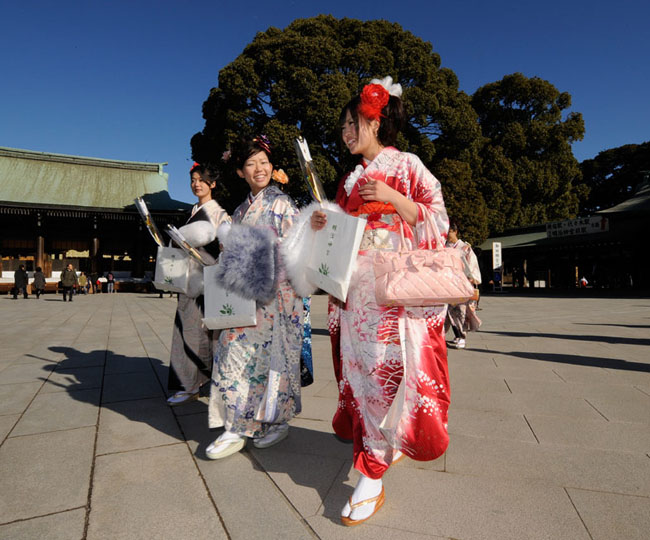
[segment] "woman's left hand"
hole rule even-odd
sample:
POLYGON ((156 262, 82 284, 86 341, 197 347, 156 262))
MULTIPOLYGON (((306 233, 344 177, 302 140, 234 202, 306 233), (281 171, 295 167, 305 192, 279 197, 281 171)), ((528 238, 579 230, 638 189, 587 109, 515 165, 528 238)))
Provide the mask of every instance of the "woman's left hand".
POLYGON ((359 187, 359 194, 365 201, 379 201, 387 204, 393 202, 394 196, 398 192, 383 182, 371 179, 359 187))

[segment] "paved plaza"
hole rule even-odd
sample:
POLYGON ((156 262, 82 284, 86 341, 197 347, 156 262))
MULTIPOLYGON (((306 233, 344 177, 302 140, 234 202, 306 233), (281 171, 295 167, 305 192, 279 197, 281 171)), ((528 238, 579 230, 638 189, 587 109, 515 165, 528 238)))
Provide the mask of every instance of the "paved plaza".
POLYGON ((303 390, 303 412, 292 422, 289 438, 273 448, 258 451, 250 443, 243 452, 218 462, 205 459, 205 449, 221 430, 208 431, 206 400, 171 409, 165 403, 170 344, 176 300, 153 295, 120 293, 77 297, 71 304, 52 294, 26 300, 0 295, 0 539, 287 539, 490 539, 648 540, 650 531, 650 299, 495 295, 481 298, 482 331, 469 335, 467 350, 449 350, 451 381, 450 448, 442 458, 428 464, 405 459, 385 474, 386 504, 370 522, 355 528, 342 527, 337 516, 358 478, 351 466, 351 447, 333 437, 330 422, 337 403, 326 325, 326 297, 315 297, 313 305, 315 383, 303 390))

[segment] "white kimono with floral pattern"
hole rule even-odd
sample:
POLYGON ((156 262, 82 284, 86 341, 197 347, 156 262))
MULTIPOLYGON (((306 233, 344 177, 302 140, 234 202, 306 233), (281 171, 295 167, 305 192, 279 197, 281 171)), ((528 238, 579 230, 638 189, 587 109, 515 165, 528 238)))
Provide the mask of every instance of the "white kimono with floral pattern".
MULTIPOLYGON (((209 408, 209 424, 211 428, 225 426, 225 430, 249 437, 263 437, 271 424, 286 422, 300 412, 300 359, 303 340, 303 298, 297 295, 281 271, 278 290, 273 300, 257 309, 257 326, 222 330, 216 343, 209 408)), ((281 238, 286 234, 298 212, 292 200, 277 187, 270 185, 255 196, 250 195, 235 211, 232 217, 234 223, 268 226, 281 238)))

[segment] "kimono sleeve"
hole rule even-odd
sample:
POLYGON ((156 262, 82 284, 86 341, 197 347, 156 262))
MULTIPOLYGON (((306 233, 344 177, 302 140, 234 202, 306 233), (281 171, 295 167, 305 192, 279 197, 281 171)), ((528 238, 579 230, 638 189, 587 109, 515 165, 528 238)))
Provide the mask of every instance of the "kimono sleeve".
POLYGON ((287 196, 285 197, 279 197, 273 202, 272 209, 272 225, 278 237, 281 239, 286 237, 294 222, 299 214, 299 211, 296 206, 290 198, 287 196))
POLYGON ((449 226, 449 221, 443 198, 441 186, 437 178, 428 170, 417 156, 410 154, 409 173, 411 184, 411 199, 418 204, 418 220, 416 226, 418 234, 418 238, 424 239, 423 222, 427 213, 432 217, 442 237, 443 241, 446 239, 449 226))

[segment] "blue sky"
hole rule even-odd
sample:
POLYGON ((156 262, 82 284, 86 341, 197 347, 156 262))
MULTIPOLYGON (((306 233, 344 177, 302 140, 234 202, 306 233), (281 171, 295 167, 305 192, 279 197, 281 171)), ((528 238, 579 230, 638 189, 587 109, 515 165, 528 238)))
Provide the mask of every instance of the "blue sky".
POLYGON ((572 110, 584 114, 586 137, 572 147, 579 162, 607 148, 650 140, 650 39, 648 35, 650 4, 646 1, 555 1, 401 1, 259 2, 229 2, 200 0, 131 0, 39 1, 4 2, 0 28, 0 146, 131 161, 168 162, 169 186, 171 197, 194 203, 188 181, 191 136, 204 127, 200 109, 211 88, 218 85, 218 71, 237 57, 258 32, 273 26, 284 29, 292 20, 327 13, 339 18, 384 19, 401 24, 403 28, 430 42, 444 64, 458 75, 461 89, 471 94, 481 86, 515 72, 541 77, 572 96, 572 110))

